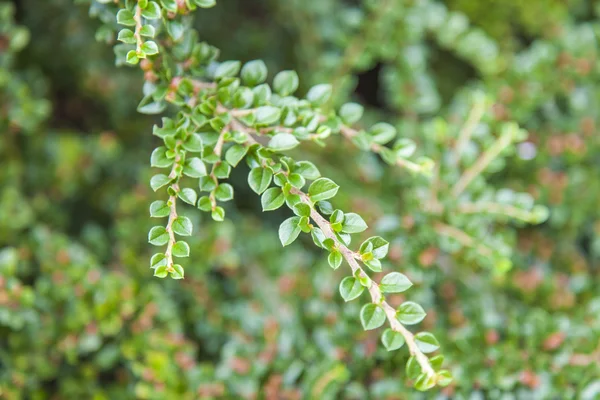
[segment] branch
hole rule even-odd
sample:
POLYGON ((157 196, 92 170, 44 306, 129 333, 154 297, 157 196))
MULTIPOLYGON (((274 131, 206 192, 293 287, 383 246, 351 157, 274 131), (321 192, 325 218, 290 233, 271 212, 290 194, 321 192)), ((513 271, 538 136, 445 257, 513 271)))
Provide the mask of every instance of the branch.
MULTIPOLYGON (((381 305, 385 312, 391 328, 393 330, 400 333, 404 338, 411 354, 415 357, 422 369, 429 377, 435 376, 435 372, 430 364, 429 360, 419 349, 415 341, 414 335, 400 323, 396 317, 396 310, 386 302, 378 284, 369 279, 371 283, 368 289, 373 303, 381 305)), ((308 195, 297 189, 292 189, 291 193, 299 195, 303 203, 307 204, 311 209, 310 214, 311 218, 323 232, 326 237, 333 240, 337 248, 350 266, 353 273, 359 273, 361 277, 369 278, 368 276, 360 266, 356 259, 356 253, 351 250, 338 240, 329 222, 318 213, 308 195)))
POLYGON ((482 213, 486 213, 499 214, 527 222, 531 222, 532 217, 531 213, 514 206, 490 202, 483 202, 481 203, 465 203, 460 205, 457 209, 458 212, 463 214, 482 213))
POLYGON ((501 136, 493 143, 491 147, 484 152, 476 161, 472 166, 463 173, 459 180, 452 189, 452 196, 458 197, 474 179, 484 171, 490 163, 492 161, 512 142, 512 131, 508 131, 501 136))
POLYGON ((456 240, 466 247, 470 247, 475 249, 483 255, 488 256, 493 256, 493 251, 489 248, 483 245, 477 243, 473 238, 463 231, 455 227, 440 222, 436 222, 434 226, 435 231, 439 234, 448 237, 452 238, 456 240))

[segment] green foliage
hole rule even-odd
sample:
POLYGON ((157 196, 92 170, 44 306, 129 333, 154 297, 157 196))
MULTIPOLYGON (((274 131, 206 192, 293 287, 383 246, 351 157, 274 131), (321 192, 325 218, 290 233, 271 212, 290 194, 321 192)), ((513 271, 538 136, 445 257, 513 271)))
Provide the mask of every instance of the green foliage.
POLYGON ((431 390, 435 398, 596 398, 599 394, 598 339, 600 328, 597 266, 600 259, 598 100, 598 11, 584 2, 500 2, 494 6, 462 0, 256 1, 251 11, 243 0, 122 0, 21 1, 16 25, 12 3, 0 4, 0 222, 0 398, 188 399, 205 398, 422 398, 418 391, 431 390))

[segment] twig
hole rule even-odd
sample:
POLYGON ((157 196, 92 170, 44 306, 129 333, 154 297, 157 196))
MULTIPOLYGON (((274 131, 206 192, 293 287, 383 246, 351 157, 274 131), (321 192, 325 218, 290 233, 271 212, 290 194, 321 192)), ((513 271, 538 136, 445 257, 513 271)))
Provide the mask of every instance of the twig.
MULTIPOLYGON (((396 317, 396 310, 385 301, 378 284, 373 281, 369 278, 370 284, 368 288, 371 297, 372 303, 381 305, 393 330, 400 333, 404 338, 409 349, 410 354, 414 356, 424 372, 430 377, 435 376, 435 372, 430 364, 429 360, 419 349, 416 343, 414 336, 409 330, 404 327, 396 317)), ((311 218, 323 232, 326 237, 334 241, 335 245, 352 269, 353 274, 358 274, 362 277, 368 278, 368 276, 357 262, 356 253, 351 250, 338 240, 331 227, 330 223, 318 213, 308 195, 297 189, 292 189, 292 193, 299 195, 303 203, 309 205, 311 210, 310 214, 311 218)))

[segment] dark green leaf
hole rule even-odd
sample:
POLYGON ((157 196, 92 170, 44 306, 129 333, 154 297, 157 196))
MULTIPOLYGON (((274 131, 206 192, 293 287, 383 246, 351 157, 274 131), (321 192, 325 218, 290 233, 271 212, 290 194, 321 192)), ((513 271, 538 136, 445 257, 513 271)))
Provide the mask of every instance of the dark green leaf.
POLYGON ((267 189, 262 195, 261 198, 261 202, 263 211, 269 211, 277 209, 283 205, 285 201, 285 196, 280 188, 275 187, 267 189))
POLYGON ((252 190, 258 194, 263 193, 267 189, 271 182, 273 174, 269 169, 265 168, 258 167, 251 170, 248 179, 248 183, 252 190))

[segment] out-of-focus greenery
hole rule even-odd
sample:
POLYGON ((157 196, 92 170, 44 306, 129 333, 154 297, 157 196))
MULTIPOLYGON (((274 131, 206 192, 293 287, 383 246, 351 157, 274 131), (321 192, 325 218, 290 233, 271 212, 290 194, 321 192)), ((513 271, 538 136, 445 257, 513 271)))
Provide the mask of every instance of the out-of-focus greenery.
POLYGON ((113 47, 119 30, 112 11, 116 5, 104 0, 1 1, 0 7, 0 399, 129 399, 264 398, 268 399, 539 398, 594 399, 600 397, 600 166, 599 9, 592 1, 340 0, 220 0, 215 8, 195 11, 193 22, 201 40, 220 48, 221 59, 264 59, 271 73, 291 68, 299 71, 301 94, 317 83, 333 84, 332 110, 351 100, 365 104, 364 127, 383 118, 418 144, 418 153, 436 162, 433 178, 391 166, 376 153, 359 150, 336 134, 327 139, 325 149, 307 142, 293 152, 310 160, 341 186, 335 206, 360 213, 370 226, 364 236, 383 235, 391 244, 384 272, 401 271, 416 284, 405 294, 387 296, 394 307, 408 299, 420 302, 428 313, 420 327, 436 334, 454 379, 448 387, 419 395, 404 369, 408 351, 387 352, 380 342, 381 331, 362 331, 358 313, 367 296, 346 305, 338 293, 338 282, 348 274, 346 265, 332 271, 323 252, 304 234, 292 245, 282 249, 276 229, 291 211, 261 212, 260 198, 247 186, 247 166, 236 167, 228 180, 235 189, 235 200, 227 204, 225 222, 216 222, 193 206, 179 209, 195 226, 183 280, 154 279, 148 260, 155 251, 147 242, 149 204, 160 198, 150 189, 150 152, 161 143, 151 132, 161 118, 136 113, 144 79, 139 69, 116 68, 113 47), (458 196, 451 195, 456 184, 502 136, 514 122, 529 133, 508 147, 458 196), (455 141, 478 105, 483 109, 469 140, 457 155, 455 141), (536 226, 544 212, 540 205, 549 207, 549 220, 536 226), (523 219, 506 214, 507 205, 511 211, 525 212, 523 219))

